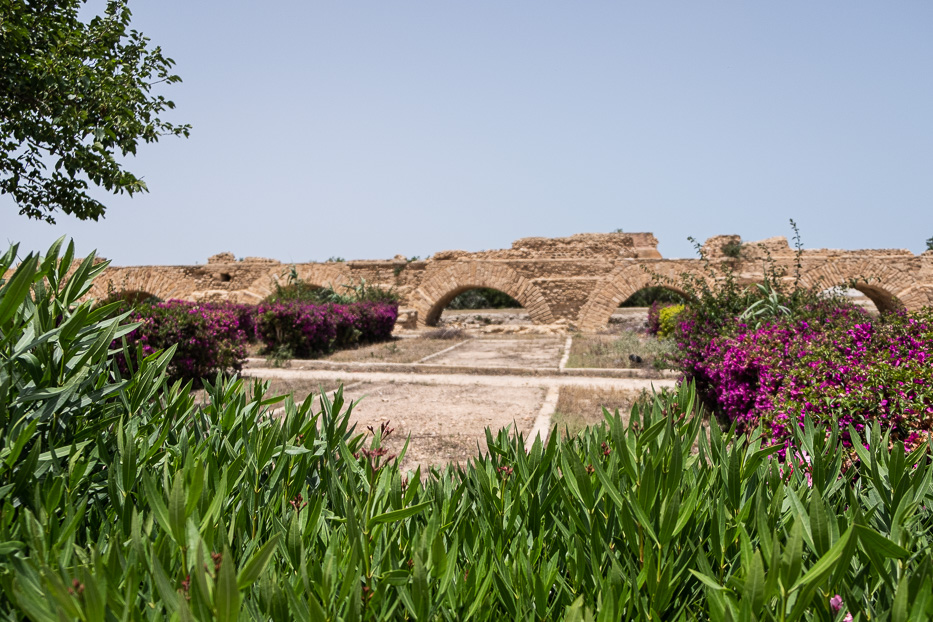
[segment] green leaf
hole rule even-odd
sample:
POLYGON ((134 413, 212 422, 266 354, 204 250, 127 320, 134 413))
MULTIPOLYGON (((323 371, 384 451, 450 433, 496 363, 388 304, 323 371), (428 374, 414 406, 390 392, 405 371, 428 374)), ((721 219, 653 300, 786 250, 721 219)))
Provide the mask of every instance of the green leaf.
POLYGON ((258 579, 268 564, 278 543, 280 533, 275 535, 263 545, 241 569, 237 577, 237 585, 240 590, 245 589, 258 579))
POLYGON ((11 279, 0 288, 0 327, 4 326, 13 316, 28 295, 32 284, 40 275, 35 274, 39 259, 38 256, 30 253, 26 258, 17 268, 11 279))
POLYGON ((831 545, 831 534, 829 522, 831 519, 828 513, 824 502, 818 490, 814 487, 810 501, 810 524, 814 547, 814 552, 818 555, 823 555, 828 551, 831 545))
POLYGON ((888 558, 904 559, 910 555, 908 551, 872 529, 863 525, 856 524, 854 527, 860 541, 867 548, 888 558))
POLYGON ((23 542, 12 540, 8 541, 0 542, 0 555, 6 555, 23 549, 26 546, 23 542))
POLYGON ((221 622, 235 622, 238 618, 240 607, 240 597, 233 557, 229 549, 225 549, 218 574, 216 580, 214 592, 214 603, 217 619, 221 622))
POLYGON ((688 569, 691 574, 692 574, 705 585, 709 588, 715 591, 723 591, 728 589, 721 585, 712 578, 704 574, 692 569, 688 569))
POLYGON ((176 542, 181 543, 185 542, 185 529, 186 515, 185 511, 186 503, 186 495, 184 477, 184 473, 180 471, 176 474, 169 497, 168 510, 169 523, 171 530, 176 542))
POLYGON ((891 610, 891 622, 908 622, 909 617, 908 613, 909 603, 909 588, 908 581, 909 575, 904 574, 898 583, 895 593, 894 599, 891 610))
MULTIPOLYGON (((143 486, 146 494, 146 498, 155 517, 161 528, 168 534, 175 538, 169 517, 169 513, 162 499, 162 493, 157 488, 148 474, 144 472, 142 475, 143 486)), ((177 544, 182 544, 184 540, 176 539, 177 544)))
POLYGON ((848 558, 851 553, 848 545, 856 533, 854 529, 850 528, 840 538, 794 585, 790 590, 793 591, 805 586, 818 584, 834 570, 839 564, 848 562, 848 558))
POLYGON ((380 524, 404 520, 404 519, 412 516, 420 512, 431 505, 430 501, 418 504, 397 510, 386 512, 372 517, 369 522, 369 528, 376 524, 380 524))
POLYGON ((762 608, 764 604, 766 596, 765 589, 765 573, 760 551, 756 550, 752 558, 745 581, 742 597, 750 602, 751 611, 757 614, 762 608))

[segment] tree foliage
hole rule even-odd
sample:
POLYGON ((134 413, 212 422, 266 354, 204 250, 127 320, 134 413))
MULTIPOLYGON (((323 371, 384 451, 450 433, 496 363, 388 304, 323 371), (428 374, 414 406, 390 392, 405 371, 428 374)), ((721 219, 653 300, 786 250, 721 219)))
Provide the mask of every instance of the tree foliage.
POLYGON ((0 191, 13 197, 24 216, 53 222, 57 210, 84 220, 102 217, 106 207, 87 193, 92 184, 115 194, 147 191, 144 181, 125 169, 119 158, 136 153, 139 142, 155 142, 165 135, 188 136, 190 126, 173 124, 158 118, 163 111, 174 108, 174 102, 152 92, 154 86, 181 81, 171 70, 175 62, 162 54, 160 47, 150 47, 148 38, 130 27, 131 13, 125 0, 109 0, 105 12, 84 23, 78 13, 85 0, 0 0, 0 191))

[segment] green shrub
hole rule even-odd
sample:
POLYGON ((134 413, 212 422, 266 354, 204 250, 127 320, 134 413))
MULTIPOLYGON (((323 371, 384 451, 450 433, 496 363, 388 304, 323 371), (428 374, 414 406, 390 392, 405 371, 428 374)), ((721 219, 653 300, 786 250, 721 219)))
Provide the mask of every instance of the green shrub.
POLYGON ((322 287, 305 282, 298 274, 296 268, 292 266, 285 284, 275 281, 274 290, 263 302, 269 304, 280 302, 301 302, 320 305, 327 304, 351 304, 357 302, 379 302, 398 303, 400 298, 394 288, 388 290, 368 284, 365 279, 361 279, 359 284, 342 286, 343 294, 330 287, 322 287))
POLYGON ((722 245, 721 250, 725 256, 734 259, 739 259, 742 255, 743 244, 738 241, 729 241, 722 245))
POLYGON ((658 329, 657 334, 659 338, 664 338, 671 337, 677 327, 677 323, 680 316, 686 307, 682 304, 661 308, 658 315, 658 329))

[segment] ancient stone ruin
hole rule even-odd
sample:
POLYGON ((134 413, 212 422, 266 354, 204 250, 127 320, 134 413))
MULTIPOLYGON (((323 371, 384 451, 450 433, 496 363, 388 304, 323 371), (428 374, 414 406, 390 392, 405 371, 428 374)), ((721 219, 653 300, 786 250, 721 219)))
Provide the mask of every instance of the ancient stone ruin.
MULTIPOLYGON (((308 284, 337 288, 361 282, 395 289, 401 297, 400 323, 422 326, 435 324, 444 308, 455 296, 469 289, 487 287, 503 291, 519 301, 536 324, 567 322, 582 330, 595 330, 606 325, 614 310, 633 293, 655 283, 657 277, 675 280, 684 272, 707 278, 700 259, 664 259, 657 250, 657 239, 651 233, 610 233, 606 234, 579 234, 562 238, 526 238, 515 241, 509 249, 476 252, 442 251, 423 261, 408 261, 400 255, 393 259, 294 264, 298 276, 308 284)), ((207 265, 108 267, 90 294, 101 299, 113 291, 139 291, 165 299, 218 300, 257 304, 273 292, 275 282, 284 283, 293 266, 269 259, 249 257, 238 261, 232 253, 220 253, 209 258, 207 265)), ((799 257, 802 285, 826 288, 849 284, 870 298, 881 311, 901 306, 910 310, 933 304, 933 250, 917 256, 906 250, 843 250, 819 249, 802 251, 799 257)), ((762 281, 767 256, 792 279, 798 257, 783 236, 752 243, 742 243, 739 236, 719 236, 708 239, 702 248, 709 262, 728 262, 742 284, 762 281)))

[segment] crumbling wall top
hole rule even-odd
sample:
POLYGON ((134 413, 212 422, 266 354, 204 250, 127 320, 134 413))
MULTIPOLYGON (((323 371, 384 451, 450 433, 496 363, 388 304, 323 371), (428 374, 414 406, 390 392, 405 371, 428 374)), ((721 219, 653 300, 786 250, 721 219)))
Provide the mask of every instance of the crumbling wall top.
POLYGON ((538 259, 575 259, 598 258, 612 259, 627 258, 661 258, 657 248, 657 240, 652 233, 589 233, 560 238, 529 237, 516 240, 509 249, 481 251, 474 254, 464 251, 443 251, 435 254, 431 259, 438 260, 454 260, 462 258, 494 260, 538 259))
POLYGON ((236 261, 235 255, 230 252, 222 252, 211 256, 207 259, 209 264, 214 263, 232 263, 236 261))

